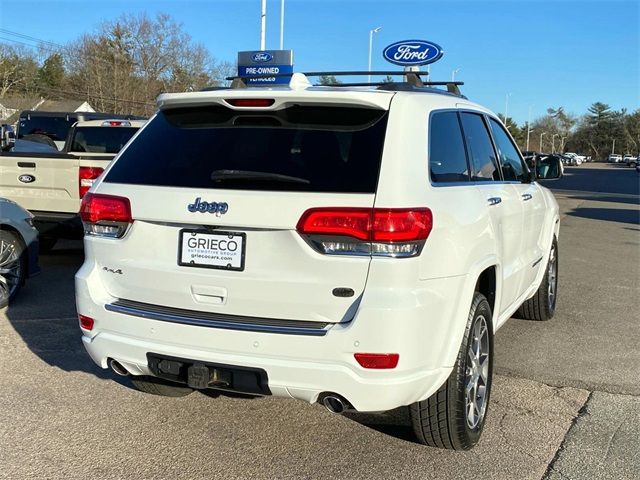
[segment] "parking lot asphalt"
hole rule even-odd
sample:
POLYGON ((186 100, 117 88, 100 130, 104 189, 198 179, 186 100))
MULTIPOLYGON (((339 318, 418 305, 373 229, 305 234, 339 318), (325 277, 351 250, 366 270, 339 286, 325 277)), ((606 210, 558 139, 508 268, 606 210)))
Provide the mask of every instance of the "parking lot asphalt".
POLYGON ((320 408, 291 400, 207 395, 198 392, 181 399, 145 395, 133 389, 128 380, 96 367, 82 348, 74 304, 73 275, 83 260, 80 242, 65 242, 41 260, 44 273, 30 282, 11 308, 0 313, 0 478, 187 478, 364 478, 627 479, 640 478, 640 356, 637 344, 640 337, 640 177, 633 170, 615 166, 590 164, 568 169, 564 178, 548 184, 554 191, 562 209, 560 245, 560 293, 558 311, 553 321, 541 323, 512 319, 496 334, 496 374, 485 432, 479 445, 470 452, 449 452, 416 444, 404 409, 377 415, 354 414, 335 416, 320 408))

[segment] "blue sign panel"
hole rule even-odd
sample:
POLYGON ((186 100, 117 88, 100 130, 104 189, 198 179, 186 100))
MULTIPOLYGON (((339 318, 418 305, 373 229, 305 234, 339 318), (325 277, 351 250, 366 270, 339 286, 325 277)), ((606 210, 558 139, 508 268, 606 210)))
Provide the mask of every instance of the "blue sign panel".
POLYGON ((404 40, 392 44, 386 47, 383 52, 383 57, 389 62, 397 65, 406 66, 416 66, 430 64, 440 59, 444 53, 441 47, 435 43, 423 40, 404 40))
POLYGON ((289 74, 293 74, 293 55, 291 50, 271 50, 269 51, 247 51, 238 53, 238 75, 244 77, 256 76, 256 78, 246 78, 245 80, 248 84, 255 85, 288 84, 290 80, 290 76, 278 77, 268 77, 268 75, 289 74))

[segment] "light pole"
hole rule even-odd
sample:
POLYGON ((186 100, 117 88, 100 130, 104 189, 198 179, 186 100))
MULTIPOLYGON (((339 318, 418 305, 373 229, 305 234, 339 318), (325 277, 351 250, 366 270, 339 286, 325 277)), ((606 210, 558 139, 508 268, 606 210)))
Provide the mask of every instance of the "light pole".
POLYGON ((526 150, 529 151, 529 142, 531 129, 530 126, 530 122, 532 107, 535 105, 530 105, 529 108, 529 112, 527 124, 527 135, 526 146, 526 150))
POLYGON ((285 0, 281 0, 280 25, 280 50, 283 50, 284 42, 284 22, 285 4, 285 0))
POLYGON ((453 82, 455 81, 455 77, 456 73, 460 71, 461 69, 462 68, 458 68, 452 71, 451 81, 453 82))
MULTIPOLYGON (((372 64, 371 66, 372 60, 372 53, 373 39, 373 35, 374 33, 378 33, 381 29, 383 27, 377 27, 375 28, 370 30, 369 46, 368 67, 368 72, 371 72, 372 64)), ((368 78, 368 83, 371 83, 371 76, 369 73, 368 78)))
POLYGON ((507 120, 508 116, 508 106, 509 98, 511 95, 511 93, 507 93, 506 95, 505 108, 504 123, 508 130, 508 124, 507 120))
POLYGON ((612 152, 610 153, 614 154, 615 152, 615 139, 614 137, 612 144, 612 152))
POLYGON ((547 133, 546 132, 542 132, 540 135, 540 143, 539 145, 540 149, 540 153, 542 153, 542 140, 543 136, 547 133))
POLYGON ((261 50, 265 50, 265 45, 266 23, 266 0, 261 0, 261 27, 260 44, 260 48, 261 50))
POLYGON ((555 138, 556 136, 560 136, 561 135, 556 133, 552 135, 552 152, 550 153, 555 153, 555 138))

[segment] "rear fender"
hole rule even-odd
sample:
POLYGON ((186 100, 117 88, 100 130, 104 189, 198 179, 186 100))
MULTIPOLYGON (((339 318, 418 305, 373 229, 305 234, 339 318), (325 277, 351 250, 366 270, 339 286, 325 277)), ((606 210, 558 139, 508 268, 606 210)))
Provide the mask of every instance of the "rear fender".
MULTIPOLYGON (((500 266, 496 255, 488 255, 473 265, 472 266, 461 289, 456 296, 458 300, 454 316, 451 320, 454 326, 451 330, 451 339, 444 353, 445 366, 450 367, 454 365, 462 342, 470 309, 472 303, 478 280, 483 271, 491 267, 496 267, 496 292, 494 304, 499 305, 501 292, 500 271, 500 266)), ((492 322, 494 326, 494 332, 498 316, 498 312, 492 311, 492 322)))

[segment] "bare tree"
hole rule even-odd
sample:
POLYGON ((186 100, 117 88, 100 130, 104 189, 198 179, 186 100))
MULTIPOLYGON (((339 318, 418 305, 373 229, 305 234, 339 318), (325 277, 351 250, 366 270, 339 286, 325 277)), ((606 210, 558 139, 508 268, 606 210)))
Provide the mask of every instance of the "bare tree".
POLYGON ((169 15, 159 14, 153 18, 143 14, 138 16, 126 15, 115 20, 103 23, 95 35, 87 35, 72 44, 67 50, 66 63, 69 67, 70 83, 75 91, 83 93, 102 110, 124 113, 128 112, 151 113, 155 98, 161 93, 199 90, 208 85, 224 83, 223 77, 231 73, 231 64, 216 62, 202 44, 196 43, 169 15))

